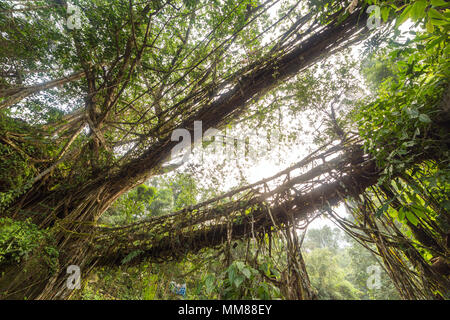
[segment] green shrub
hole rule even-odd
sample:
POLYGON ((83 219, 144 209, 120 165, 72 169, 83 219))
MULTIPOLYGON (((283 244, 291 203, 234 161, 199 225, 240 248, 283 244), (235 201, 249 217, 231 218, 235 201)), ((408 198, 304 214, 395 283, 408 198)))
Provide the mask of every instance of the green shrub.
POLYGON ((23 221, 19 221, 8 218, 0 218, 0 264, 19 263, 28 259, 33 251, 38 252, 38 256, 43 259, 46 264, 53 270, 57 267, 58 250, 51 244, 52 240, 48 232, 49 231, 39 229, 37 225, 33 224, 30 219, 23 221))

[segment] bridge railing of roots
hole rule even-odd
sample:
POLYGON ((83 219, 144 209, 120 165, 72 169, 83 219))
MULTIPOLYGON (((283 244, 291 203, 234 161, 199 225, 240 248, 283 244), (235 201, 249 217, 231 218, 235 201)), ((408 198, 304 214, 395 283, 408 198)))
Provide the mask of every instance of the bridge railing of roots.
POLYGON ((214 247, 230 240, 252 237, 269 232, 274 225, 282 229, 292 224, 307 223, 318 210, 324 206, 333 206, 346 196, 359 194, 368 186, 377 181, 377 171, 372 160, 364 155, 359 145, 347 143, 319 149, 297 163, 271 177, 232 191, 220 196, 168 215, 154 217, 134 224, 115 228, 101 228, 99 237, 94 240, 97 246, 102 245, 105 249, 102 253, 102 260, 113 260, 122 259, 131 252, 139 250, 140 254, 138 260, 147 257, 158 259, 176 258, 190 252, 195 252, 205 247, 214 247))
MULTIPOLYGON (((448 286, 448 281, 423 259, 418 248, 421 244, 407 236, 400 226, 386 215, 379 215, 379 207, 386 203, 393 205, 393 189, 386 185, 378 185, 381 170, 371 157, 365 154, 356 136, 342 143, 323 146, 300 161, 273 176, 234 190, 212 199, 167 215, 154 217, 129 225, 118 227, 99 227, 93 234, 92 243, 96 266, 107 266, 120 265, 125 259, 129 265, 137 264, 145 260, 162 261, 181 258, 190 253, 198 253, 201 249, 223 246, 230 247, 232 241, 248 239, 264 245, 263 237, 276 233, 286 240, 286 248, 292 258, 289 263, 298 265, 295 274, 291 277, 299 289, 290 297, 301 299, 313 297, 300 251, 296 230, 303 229, 320 214, 326 212, 335 224, 377 256, 403 298, 410 299, 436 298, 436 292, 444 292, 448 286), (340 216, 333 208, 343 201, 352 217, 351 221, 340 216)), ((448 248, 442 247, 439 255, 447 255, 448 248)), ((424 225, 435 223, 425 218, 421 221, 424 225)))

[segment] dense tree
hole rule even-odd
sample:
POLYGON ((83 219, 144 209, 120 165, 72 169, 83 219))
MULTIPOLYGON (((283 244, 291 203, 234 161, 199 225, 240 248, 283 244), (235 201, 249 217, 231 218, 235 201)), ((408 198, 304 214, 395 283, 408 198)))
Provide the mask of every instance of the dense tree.
POLYGON ((311 229, 307 234, 304 244, 304 248, 313 250, 317 248, 327 248, 332 250, 338 248, 339 244, 339 233, 334 230, 327 225, 320 229, 311 229))
MULTIPOLYGON (((72 15, 65 2, 35 1, 33 6, 6 1, 1 3, 0 96, 0 206, 2 230, 25 230, 34 241, 6 236, 2 240, 0 291, 7 297, 64 298, 71 294, 66 287, 66 266, 76 264, 88 273, 92 267, 139 263, 147 259, 178 258, 190 252, 225 244, 228 273, 240 271, 246 279, 246 265, 231 261, 231 240, 258 238, 270 247, 273 232, 282 234, 290 253, 283 280, 293 288, 285 297, 312 298, 294 227, 320 210, 326 210, 351 235, 372 243, 403 298, 445 297, 448 253, 448 159, 448 112, 448 8, 441 1, 170 1, 132 1, 74 0, 79 12, 72 15), (177 142, 171 136, 176 129, 185 129, 195 138, 194 121, 202 121, 202 135, 209 129, 230 126, 249 116, 274 111, 263 103, 267 94, 275 95, 279 88, 294 94, 298 102, 312 101, 313 111, 323 108, 329 139, 320 139, 326 146, 269 179, 246 185, 198 204, 197 185, 184 176, 161 184, 155 177, 181 166, 168 161, 177 142), (425 30, 403 45, 394 44, 383 52, 383 64, 368 65, 376 93, 359 100, 355 82, 330 81, 330 72, 316 82, 302 83, 297 75, 315 79, 307 70, 368 36, 368 4, 379 4, 385 26, 374 33, 382 37, 408 18, 425 30), (355 218, 351 225, 332 214, 333 207, 344 200, 355 218), (346 89, 355 102, 353 106, 334 110, 339 89, 346 89), (406 260, 419 272, 409 278, 399 270, 406 260), (97 224, 106 220, 121 227, 112 228, 97 224), (437 258, 443 269, 430 261, 437 258), (277 15, 269 13, 279 5, 277 15), (152 186, 141 185, 150 179, 152 186)), ((228 287, 236 289, 235 276, 228 279, 228 287)), ((340 294, 351 296, 355 293, 346 286, 340 294)), ((230 297, 243 294, 231 289, 230 297)))

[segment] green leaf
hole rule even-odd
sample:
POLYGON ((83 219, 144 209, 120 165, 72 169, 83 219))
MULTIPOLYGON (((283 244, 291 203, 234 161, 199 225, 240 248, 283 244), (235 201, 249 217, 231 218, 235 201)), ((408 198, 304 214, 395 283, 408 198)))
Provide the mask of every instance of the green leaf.
POLYGON ((427 123, 431 123, 431 120, 428 115, 424 114, 420 114, 419 119, 422 122, 427 123))
POLYGON ((422 0, 414 3, 411 10, 411 17, 413 20, 417 20, 421 18, 425 17, 425 9, 427 6, 427 5, 426 1, 422 0))
POLYGON ((209 274, 205 279, 205 284, 207 293, 209 294, 213 291, 214 287, 215 278, 214 277, 212 274, 209 274))
POLYGON ((395 27, 397 28, 398 27, 409 18, 411 12, 412 6, 409 6, 405 9, 404 9, 400 16, 397 19, 395 27))
POLYGON ((449 4, 449 3, 443 0, 431 0, 431 5, 434 7, 444 6, 448 6, 449 4))
POLYGON ((230 284, 234 283, 234 282, 236 275, 235 268, 233 266, 229 266, 231 267, 228 270, 228 277, 230 284))
POLYGON ((245 268, 245 264, 241 261, 236 261, 235 264, 239 271, 242 271, 243 268, 245 268))
POLYGON ((131 251, 127 256, 122 259, 121 264, 125 264, 129 262, 139 255, 145 251, 139 249, 137 250, 131 251))
POLYGON ((382 8, 381 9, 381 16, 384 22, 387 22, 388 16, 389 18, 390 8, 388 7, 384 7, 382 8))
POLYGON ((239 288, 241 284, 242 284, 245 279, 243 276, 239 275, 234 279, 234 282, 233 282, 237 289, 238 288, 239 288))
POLYGON ((419 222, 417 218, 414 213, 410 211, 406 211, 406 217, 412 224, 416 226, 418 223, 419 222))
POLYGON ((261 283, 257 290, 259 300, 260 299, 265 300, 270 299, 270 296, 269 289, 266 283, 261 283))
POLYGON ((393 218, 396 218, 398 216, 398 212, 395 210, 392 210, 388 211, 389 216, 393 218))
POLYGON ((444 20, 446 20, 445 16, 443 15, 438 11, 436 9, 430 8, 428 12, 428 16, 431 18, 439 19, 444 20))
POLYGON ((405 210, 402 206, 398 212, 398 217, 399 221, 403 221, 405 218, 405 210))
POLYGON ((412 108, 409 108, 405 109, 405 110, 412 119, 417 118, 419 115, 419 111, 418 113, 417 109, 412 108))
POLYGON ((414 206, 413 211, 417 217, 419 217, 423 219, 427 219, 428 218, 426 212, 425 208, 421 208, 415 207, 414 206))
POLYGON ((249 279, 251 278, 251 272, 248 268, 244 268, 240 271, 249 279))
POLYGON ((433 33, 434 31, 434 26, 431 21, 431 19, 429 19, 426 24, 426 28, 429 33, 433 33))
POLYGON ((432 24, 435 25, 446 25, 450 23, 444 20, 436 19, 430 19, 432 24))

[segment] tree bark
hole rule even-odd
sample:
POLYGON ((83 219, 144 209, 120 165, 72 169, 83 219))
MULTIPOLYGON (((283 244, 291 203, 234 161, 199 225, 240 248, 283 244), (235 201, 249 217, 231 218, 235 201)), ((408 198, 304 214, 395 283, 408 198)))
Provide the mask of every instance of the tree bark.
POLYGON ((39 92, 45 90, 61 86, 67 83, 81 79, 84 75, 84 72, 80 71, 66 77, 64 77, 53 80, 39 84, 27 87, 16 87, 0 90, 0 98, 4 98, 4 100, 0 102, 0 110, 11 106, 19 102, 25 98, 31 95, 39 92))

